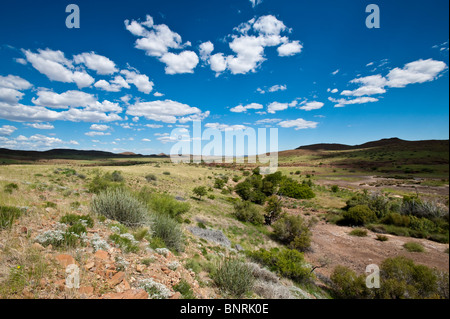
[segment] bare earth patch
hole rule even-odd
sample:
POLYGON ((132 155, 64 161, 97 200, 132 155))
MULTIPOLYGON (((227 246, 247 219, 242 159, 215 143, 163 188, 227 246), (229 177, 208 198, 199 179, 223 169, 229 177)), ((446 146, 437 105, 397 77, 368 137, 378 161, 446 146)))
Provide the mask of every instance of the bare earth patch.
POLYGON ((313 265, 319 265, 326 259, 328 262, 327 266, 315 270, 315 273, 329 277, 336 266, 341 265, 348 267, 361 274, 364 273, 367 265, 374 264, 380 265, 387 258, 404 256, 413 260, 417 263, 448 272, 449 266, 449 256, 445 251, 449 245, 434 242, 424 239, 417 239, 413 238, 388 235, 389 240, 385 242, 376 241, 376 234, 368 230, 368 237, 357 237, 349 235, 353 228, 338 226, 321 221, 312 229, 312 251, 305 254, 305 258, 313 265), (408 242, 416 242, 422 244, 426 251, 422 253, 412 253, 405 250, 402 246, 408 242))

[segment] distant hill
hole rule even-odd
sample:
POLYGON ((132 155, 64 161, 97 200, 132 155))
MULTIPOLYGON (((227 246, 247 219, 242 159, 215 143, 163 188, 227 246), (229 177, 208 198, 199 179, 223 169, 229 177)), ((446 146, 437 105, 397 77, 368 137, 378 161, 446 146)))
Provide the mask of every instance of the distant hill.
POLYGON ((383 139, 376 141, 369 142, 359 145, 332 144, 325 143, 309 145, 299 147, 297 150, 307 150, 316 151, 320 150, 329 151, 340 151, 361 149, 365 149, 379 147, 398 147, 421 146, 427 147, 434 146, 448 146, 449 140, 434 140, 412 141, 408 141, 397 138, 390 138, 388 139, 383 139))
POLYGON ((59 149, 54 149, 46 151, 31 151, 13 150, 2 148, 0 148, 0 158, 25 159, 82 159, 105 158, 128 158, 135 157, 150 158, 160 158, 168 156, 156 155, 145 155, 137 154, 130 152, 126 152, 119 154, 109 152, 90 150, 59 149))

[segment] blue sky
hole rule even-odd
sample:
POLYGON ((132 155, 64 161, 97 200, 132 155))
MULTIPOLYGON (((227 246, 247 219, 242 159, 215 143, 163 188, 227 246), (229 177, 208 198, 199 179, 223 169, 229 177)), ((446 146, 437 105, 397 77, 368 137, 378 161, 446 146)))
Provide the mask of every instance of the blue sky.
POLYGON ((1 5, 0 18, 0 148, 44 150, 54 148, 96 149, 116 152, 131 151, 143 154, 168 153, 173 145, 169 135, 173 129, 189 130, 194 120, 201 120, 204 127, 225 130, 268 127, 278 128, 279 148, 283 150, 314 143, 338 143, 357 144, 382 138, 397 137, 410 140, 448 139, 449 122, 448 31, 448 1, 377 1, 342 0, 316 1, 264 0, 198 1, 170 0, 164 1, 16 1, 1 5), (80 29, 66 28, 66 5, 76 3, 80 9, 80 29), (366 5, 376 3, 380 9, 380 29, 366 28, 366 5))

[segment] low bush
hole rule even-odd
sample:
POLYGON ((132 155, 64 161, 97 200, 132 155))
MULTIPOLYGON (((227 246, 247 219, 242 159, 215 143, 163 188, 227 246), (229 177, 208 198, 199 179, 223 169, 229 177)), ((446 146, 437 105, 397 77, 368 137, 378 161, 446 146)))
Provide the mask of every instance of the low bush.
POLYGON ((336 267, 331 277, 332 284, 335 295, 339 298, 352 299, 350 298, 372 299, 448 299, 449 284, 448 275, 423 265, 418 265, 408 258, 403 257, 387 258, 380 266, 380 289, 367 289, 365 282, 365 276, 359 276, 354 272, 346 267, 340 266, 336 267))
POLYGON ((239 221, 248 222, 249 222, 255 225, 262 225, 264 222, 264 218, 263 216, 257 207, 252 203, 248 201, 239 201, 234 204, 234 210, 233 214, 239 221))
POLYGON ((138 227, 144 225, 148 220, 148 213, 145 205, 135 198, 127 191, 121 188, 115 189, 108 189, 93 197, 91 204, 91 208, 92 212, 98 215, 102 215, 108 218, 119 222, 130 227, 138 227))
POLYGON ((197 196, 198 196, 201 201, 201 199, 202 197, 207 195, 207 190, 205 186, 198 186, 193 189, 193 193, 197 196))
POLYGON ((311 239, 311 234, 308 226, 301 216, 288 215, 283 217, 273 224, 274 234, 277 239, 291 248, 296 249, 300 251, 306 251, 310 247, 311 239))
POLYGON ((267 201, 267 206, 264 208, 265 212, 264 216, 266 225, 270 225, 274 222, 280 218, 282 211, 282 201, 275 195, 270 196, 267 201))
POLYGON ((424 247, 421 244, 413 242, 407 242, 409 243, 405 243, 403 246, 407 251, 412 252, 423 252, 425 251, 424 247))
POLYGON ((162 214, 153 214, 152 219, 152 227, 153 237, 156 237, 162 240, 167 248, 175 251, 180 252, 184 250, 184 238, 182 230, 180 224, 169 216, 162 214))
POLYGON ((182 202, 177 200, 172 196, 167 194, 162 194, 154 192, 149 191, 147 188, 143 188, 138 195, 138 198, 142 201, 147 204, 148 208, 153 212, 157 214, 161 214, 166 215, 177 220, 181 222, 183 214, 187 213, 190 209, 190 204, 186 202, 182 202))
POLYGON ((80 223, 90 228, 94 227, 94 221, 91 216, 87 215, 83 215, 69 214, 65 214, 60 220, 60 222, 71 226, 80 223))
POLYGON ((248 254, 253 260, 266 266, 273 272, 298 282, 304 282, 311 278, 312 274, 311 269, 305 261, 303 253, 296 250, 288 249, 279 250, 275 248, 270 250, 261 249, 253 252, 249 252, 248 254))
POLYGON ((157 181, 157 178, 155 174, 149 174, 145 176, 145 178, 148 182, 157 181))
POLYGON ((366 231, 368 230, 362 229, 356 229, 352 230, 349 234, 349 235, 359 237, 367 237, 368 232, 366 231))
POLYGON ((188 282, 184 279, 182 279, 179 283, 174 286, 173 287, 174 291, 181 293, 182 297, 182 299, 195 299, 195 296, 191 287, 188 282))
POLYGON ((139 242, 135 240, 134 236, 133 235, 128 233, 122 234, 114 233, 109 236, 109 239, 115 243, 117 245, 126 253, 131 253, 129 252, 137 253, 139 250, 139 242))
POLYGON ((315 195, 311 188, 307 185, 305 184, 301 184, 294 180, 290 178, 284 178, 280 185, 280 187, 278 193, 281 195, 296 199, 310 199, 315 197, 315 195))
POLYGON ((4 229, 11 228, 14 223, 14 221, 22 215, 22 213, 21 209, 15 207, 5 206, 0 206, 0 230, 4 229))
POLYGON ((344 219, 344 222, 348 223, 348 224, 356 226, 360 226, 368 223, 376 221, 377 218, 375 213, 366 205, 357 205, 352 207, 347 211, 345 211, 343 215, 344 219))
POLYGON ((7 193, 12 194, 14 190, 18 190, 19 187, 18 186, 16 183, 10 183, 4 186, 4 192, 7 193))
POLYGON ((223 258, 219 263, 216 268, 211 275, 215 283, 220 289, 229 294, 236 297, 240 297, 245 294, 251 291, 253 287, 254 281, 254 277, 250 268, 247 264, 235 258, 223 258))

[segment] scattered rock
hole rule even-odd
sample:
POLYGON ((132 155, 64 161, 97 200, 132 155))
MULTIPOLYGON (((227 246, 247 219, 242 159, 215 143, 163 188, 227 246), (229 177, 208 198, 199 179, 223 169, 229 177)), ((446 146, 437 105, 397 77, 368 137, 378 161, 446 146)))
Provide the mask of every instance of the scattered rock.
POLYGON ((180 292, 176 292, 169 298, 172 299, 181 299, 182 296, 180 292))
POLYGON ((75 259, 70 255, 65 254, 62 254, 55 256, 55 258, 59 263, 62 267, 66 268, 68 266, 72 264, 76 264, 75 259))
POLYGON ((108 293, 102 296, 102 299, 148 299, 148 294, 145 290, 141 289, 133 289, 124 292, 118 293, 108 293))
POLYGON ((118 272, 109 280, 109 284, 112 286, 116 286, 122 282, 125 278, 125 273, 123 272, 118 272))
POLYGON ((144 265, 138 264, 140 265, 136 265, 136 271, 140 273, 141 273, 145 270, 146 266, 144 265))
POLYGON ((235 247, 235 249, 239 252, 244 250, 242 246, 238 244, 236 244, 235 247))
POLYGON ((80 287, 78 291, 80 293, 78 294, 89 295, 93 295, 94 291, 94 288, 90 286, 82 286, 84 287, 80 287))
POLYGON ((108 252, 102 250, 98 250, 94 255, 96 258, 106 261, 109 259, 109 255, 108 252))
POLYGON ((95 265, 95 264, 94 262, 90 262, 85 265, 85 269, 88 270, 92 269, 95 265))
POLYGON ((224 235, 222 231, 218 230, 207 229, 203 229, 198 227, 189 227, 188 229, 193 235, 218 244, 223 246, 229 248, 231 247, 231 243, 229 239, 224 235))

